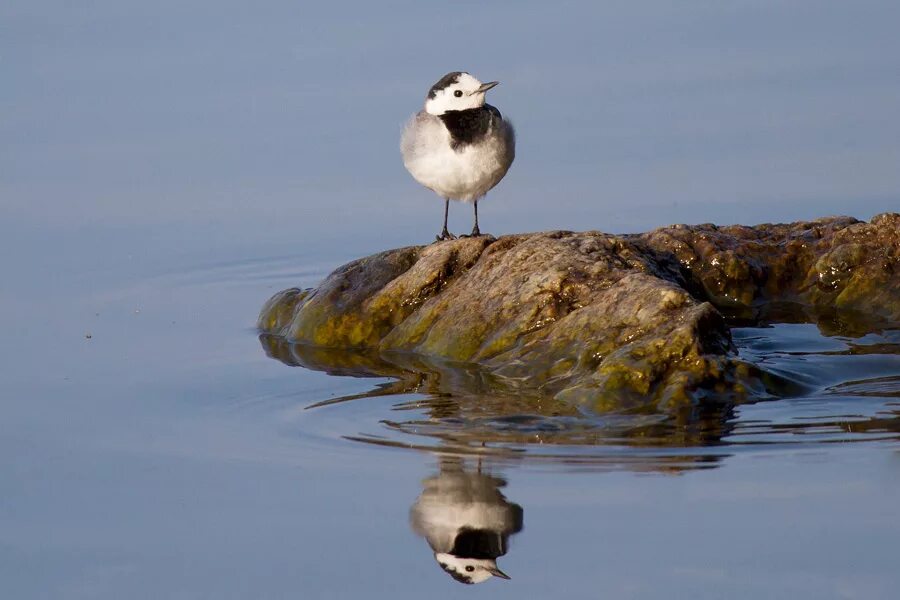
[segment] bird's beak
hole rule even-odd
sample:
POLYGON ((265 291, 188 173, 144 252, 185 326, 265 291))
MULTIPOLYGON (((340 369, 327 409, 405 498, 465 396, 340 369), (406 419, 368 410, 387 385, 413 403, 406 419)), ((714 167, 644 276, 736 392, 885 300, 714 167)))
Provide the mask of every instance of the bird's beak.
POLYGON ((489 82, 483 84, 477 89, 475 93, 483 93, 491 89, 499 84, 498 80, 497 81, 489 82))
MULTIPOLYGON (((511 578, 503 572, 497 567, 488 567, 487 570, 494 576, 503 579, 507 580, 511 580, 511 578)), ((493 83, 496 85, 496 82, 493 83)))

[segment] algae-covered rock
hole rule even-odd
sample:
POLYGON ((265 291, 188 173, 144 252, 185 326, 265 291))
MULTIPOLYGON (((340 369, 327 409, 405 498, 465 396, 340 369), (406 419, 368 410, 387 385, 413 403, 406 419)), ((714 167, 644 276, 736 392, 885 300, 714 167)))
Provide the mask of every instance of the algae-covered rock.
POLYGON ((342 266, 312 290, 289 289, 275 295, 264 305, 258 324, 263 333, 303 346, 301 362, 332 357, 338 365, 349 360, 337 351, 349 350, 375 373, 439 372, 444 379, 475 369, 478 379, 507 395, 543 396, 604 411, 649 405, 670 410, 702 400, 727 403, 777 394, 782 381, 738 359, 723 314, 760 317, 776 315, 775 305, 799 306, 803 315, 842 313, 867 316, 862 322, 900 323, 900 215, 885 213, 864 224, 846 216, 785 225, 668 227, 640 235, 615 236, 596 232, 549 232, 509 236, 469 238, 383 252, 342 266), (386 367, 421 359, 424 368, 386 367))
POLYGON ((718 227, 713 225, 665 227, 637 237, 662 255, 674 257, 688 273, 688 277, 699 283, 703 296, 722 309, 764 309, 773 302, 793 302, 819 311, 844 310, 882 318, 887 323, 900 323, 900 214, 887 213, 876 216, 868 224, 849 217, 829 217, 810 222, 787 224, 718 227))

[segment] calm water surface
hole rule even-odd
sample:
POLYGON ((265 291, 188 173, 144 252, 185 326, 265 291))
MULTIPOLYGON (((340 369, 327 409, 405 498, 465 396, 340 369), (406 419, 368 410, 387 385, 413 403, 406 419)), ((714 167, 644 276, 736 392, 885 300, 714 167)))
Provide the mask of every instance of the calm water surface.
POLYGON ((335 264, 288 256, 156 269, 156 276, 129 280, 129 268, 118 265, 86 275, 104 285, 61 296, 48 293, 36 304, 49 323, 4 318, 15 331, 53 329, 55 336, 23 336, 19 351, 4 358, 16 368, 6 374, 6 413, 1 426, 3 500, 0 504, 0 581, 7 597, 247 598, 440 597, 532 597, 536 594, 620 598, 894 598, 900 581, 895 562, 900 536, 900 332, 888 331, 857 338, 821 335, 814 325, 792 324, 734 330, 743 355, 809 386, 811 394, 670 421, 658 415, 587 416, 562 407, 411 389, 400 378, 355 377, 352 358, 321 371, 285 365, 287 357, 310 360, 299 348, 272 360, 253 329, 254 314, 267 294, 292 284, 313 285, 335 264), (503 542, 496 564, 513 579, 462 587, 440 569, 429 543, 439 545, 442 518, 497 527, 503 542))
MULTIPOLYGON (((900 207, 900 35, 900 6, 889 0, 819 3, 801 1, 482 3, 363 2, 101 1, 75 3, 5 0, 0 9, 0 598, 491 598, 896 599, 900 593, 900 341, 895 330, 856 336, 837 328, 797 324, 734 331, 743 355, 794 381, 802 395, 728 410, 689 410, 672 418, 651 414, 590 415, 546 400, 493 397, 471 369, 429 379, 429 365, 406 364, 385 373, 350 355, 334 356, 259 338, 253 323, 264 299, 284 287, 314 285, 333 268, 360 255, 430 240, 440 227, 441 205, 404 173, 396 147, 401 126, 440 75, 459 68, 501 83, 489 97, 518 128, 517 163, 480 208, 483 229, 495 234, 552 229, 634 232, 673 223, 790 221, 844 213, 863 219, 900 207), (445 554, 449 529, 474 529, 458 542, 495 559, 510 579, 462 586, 443 571, 433 553, 445 554)), ((469 229, 469 211, 452 207, 451 230, 469 229)))

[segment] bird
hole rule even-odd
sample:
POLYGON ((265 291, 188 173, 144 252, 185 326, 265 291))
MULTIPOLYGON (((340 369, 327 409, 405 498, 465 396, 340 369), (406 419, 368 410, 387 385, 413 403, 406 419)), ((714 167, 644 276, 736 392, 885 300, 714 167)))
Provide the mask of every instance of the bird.
POLYGON ((476 237, 481 235, 478 222, 478 203, 507 173, 515 157, 515 131, 510 122, 504 119, 498 109, 485 102, 486 93, 500 82, 494 81, 483 83, 467 72, 455 71, 445 75, 429 89, 422 109, 408 120, 402 132, 400 146, 404 165, 416 181, 445 200, 443 229, 436 237, 437 241, 456 239, 447 228, 450 199, 474 204, 474 225, 470 236, 476 237))
POLYGON ((426 539, 440 568, 458 582, 466 584, 482 583, 492 577, 511 579, 497 567, 496 559, 506 554, 510 535, 520 532, 523 527, 523 510, 519 505, 509 502, 498 489, 506 484, 502 479, 478 473, 468 472, 461 468, 442 468, 441 473, 423 481, 423 491, 410 510, 410 519, 413 530, 426 539))

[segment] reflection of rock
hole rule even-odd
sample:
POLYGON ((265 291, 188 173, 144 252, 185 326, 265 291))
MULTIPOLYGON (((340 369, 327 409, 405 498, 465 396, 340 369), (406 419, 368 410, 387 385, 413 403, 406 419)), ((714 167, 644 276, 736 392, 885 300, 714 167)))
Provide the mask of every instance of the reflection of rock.
MULTIPOLYGON (((307 407, 313 408, 370 398, 415 393, 412 399, 393 404, 391 418, 380 421, 385 427, 398 433, 424 438, 420 447, 458 453, 499 454, 513 458, 521 455, 503 451, 521 444, 537 444, 552 454, 553 447, 610 445, 664 449, 717 444, 733 430, 734 408, 723 403, 705 403, 695 406, 684 406, 661 414, 654 411, 626 411, 616 414, 592 415, 569 402, 540 395, 539 391, 505 388, 501 382, 470 365, 456 365, 412 355, 389 354, 396 364, 365 352, 329 350, 288 343, 279 337, 262 334, 259 340, 268 355, 287 364, 344 376, 369 377, 390 377, 394 381, 380 382, 364 392, 322 400, 307 407)), ((600 470, 625 467, 637 471, 670 472, 715 466, 720 456, 664 451, 623 456, 619 454, 578 459, 581 463, 590 462, 592 468, 600 470)), ((411 447, 406 443, 381 436, 347 435, 347 439, 381 445, 411 447)))
POLYGON ((401 378, 408 372, 384 360, 375 351, 363 349, 339 349, 290 343, 281 337, 263 334, 259 338, 266 355, 291 366, 300 366, 311 370, 322 371, 331 375, 360 377, 391 376, 401 378))
POLYGON ((457 581, 468 584, 480 583, 494 576, 509 579, 497 566, 496 560, 507 553, 509 536, 523 530, 523 511, 519 505, 509 502, 499 490, 506 483, 501 479, 475 472, 467 472, 461 462, 446 460, 442 464, 440 474, 425 480, 423 491, 410 510, 410 519, 413 530, 428 542, 440 567, 457 581))
POLYGON ((315 290, 285 290, 267 301, 258 323, 264 332, 316 347, 368 349, 391 363, 414 356, 426 361, 477 364, 480 378, 499 388, 589 404, 601 412, 651 404, 668 411, 706 399, 728 402, 780 393, 780 381, 737 359, 721 310, 743 319, 771 316, 773 303, 788 302, 810 317, 847 318, 851 331, 863 331, 884 322, 900 322, 900 215, 884 214, 865 224, 848 218, 833 218, 807 223, 750 227, 674 226, 635 236, 559 232, 467 239, 388 251, 352 262, 336 270, 315 290))

